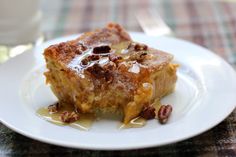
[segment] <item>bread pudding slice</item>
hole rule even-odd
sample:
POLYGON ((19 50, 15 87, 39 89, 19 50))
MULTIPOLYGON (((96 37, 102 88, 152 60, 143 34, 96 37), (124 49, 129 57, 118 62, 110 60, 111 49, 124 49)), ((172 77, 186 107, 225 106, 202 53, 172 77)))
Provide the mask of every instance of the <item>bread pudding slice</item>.
POLYGON ((73 105, 76 111, 80 113, 95 113, 99 112, 106 113, 121 113, 125 124, 135 117, 139 116, 144 107, 151 105, 156 101, 173 91, 177 79, 176 72, 176 65, 171 63, 173 56, 167 53, 151 48, 144 44, 134 42, 126 31, 119 24, 110 23, 104 28, 85 33, 77 39, 49 46, 44 52, 46 64, 48 70, 45 74, 46 78, 46 82, 50 84, 53 92, 62 104, 73 105))

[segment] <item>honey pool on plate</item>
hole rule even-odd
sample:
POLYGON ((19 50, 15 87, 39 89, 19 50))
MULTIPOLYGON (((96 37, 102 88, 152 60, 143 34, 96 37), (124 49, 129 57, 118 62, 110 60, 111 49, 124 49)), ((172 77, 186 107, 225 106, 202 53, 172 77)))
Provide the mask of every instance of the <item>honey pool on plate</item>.
POLYGON ((37 110, 37 115, 38 115, 44 119, 45 119, 50 122, 57 125, 63 126, 68 125, 68 126, 82 130, 89 130, 91 128, 92 124, 96 119, 94 115, 92 114, 81 114, 80 113, 79 118, 76 122, 70 123, 63 123, 60 119, 60 115, 65 111, 69 111, 67 112, 73 111, 72 107, 62 106, 61 107, 59 111, 55 113, 51 113, 49 112, 47 107, 42 107, 37 110))
MULTIPOLYGON (((72 123, 65 123, 61 121, 60 116, 63 112, 67 111, 70 112, 74 111, 74 108, 70 105, 61 105, 59 111, 55 113, 51 113, 48 111, 48 107, 42 107, 40 108, 36 111, 37 115, 46 120, 54 124, 61 126, 68 126, 81 130, 87 131, 91 128, 93 123, 101 119, 100 118, 100 117, 96 115, 92 114, 79 114, 79 119, 76 121, 72 123)), ((120 129, 135 128, 139 128, 145 126, 147 120, 141 117, 137 117, 133 119, 127 124, 125 124, 118 122, 117 121, 119 130, 120 129)), ((154 107, 155 107, 157 111, 160 105, 159 101, 155 101, 157 102, 154 102, 154 107)))

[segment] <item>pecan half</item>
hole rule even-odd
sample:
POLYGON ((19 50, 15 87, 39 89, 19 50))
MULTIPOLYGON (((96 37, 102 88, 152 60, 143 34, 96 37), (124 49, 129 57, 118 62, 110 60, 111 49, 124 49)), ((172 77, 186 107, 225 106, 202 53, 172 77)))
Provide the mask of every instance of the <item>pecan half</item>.
POLYGON ((156 115, 155 112, 155 108, 152 106, 151 105, 144 107, 144 108, 141 113, 140 116, 148 120, 150 119, 154 119, 156 115))
POLYGON ((48 112, 50 113, 54 113, 58 112, 60 106, 58 102, 54 104, 48 106, 48 112))
POLYGON ((75 112, 74 111, 72 112, 64 111, 66 112, 63 112, 60 116, 61 121, 65 123, 71 123, 77 121, 79 119, 79 115, 75 112))
POLYGON ((165 124, 167 122, 170 115, 172 111, 172 106, 170 105, 161 105, 160 109, 158 111, 158 119, 161 124, 165 124))
POLYGON ((94 54, 98 54, 109 53, 111 49, 110 46, 106 45, 102 45, 102 46, 95 47, 93 48, 93 52, 94 54))

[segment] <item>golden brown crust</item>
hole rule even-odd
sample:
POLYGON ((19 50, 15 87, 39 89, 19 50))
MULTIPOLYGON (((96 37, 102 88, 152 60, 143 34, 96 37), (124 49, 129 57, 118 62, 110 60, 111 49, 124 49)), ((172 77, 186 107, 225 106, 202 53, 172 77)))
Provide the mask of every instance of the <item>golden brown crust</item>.
POLYGON ((113 44, 118 43, 124 41, 130 41, 131 39, 130 37, 120 25, 112 23, 109 23, 105 28, 101 29, 97 29, 96 31, 90 32, 85 33, 78 38, 77 39, 49 46, 44 52, 44 56, 47 58, 52 58, 57 60, 58 61, 66 64, 73 58, 78 54, 80 54, 88 47, 94 46, 98 45, 102 43, 106 43, 113 44))

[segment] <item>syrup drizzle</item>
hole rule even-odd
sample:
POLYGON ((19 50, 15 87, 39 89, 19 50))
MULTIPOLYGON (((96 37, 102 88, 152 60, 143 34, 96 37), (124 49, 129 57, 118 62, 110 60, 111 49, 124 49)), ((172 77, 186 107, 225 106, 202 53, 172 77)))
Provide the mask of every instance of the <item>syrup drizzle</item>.
MULTIPOLYGON (((140 128, 145 126, 147 122, 147 120, 139 116, 140 117, 137 117, 133 119, 127 124, 122 123, 117 127, 120 129, 136 128, 140 128)), ((161 103, 159 99, 155 99, 155 100, 152 105, 154 105, 152 106, 156 109, 156 113, 158 111, 161 105, 161 103)))
POLYGON ((84 78, 83 73, 85 69, 92 66, 96 63, 102 66, 110 62, 109 61, 108 55, 113 53, 117 55, 121 56, 125 59, 127 59, 129 56, 129 52, 127 48, 130 43, 131 42, 123 42, 118 44, 112 45, 111 44, 111 49, 109 53, 94 54, 93 52, 93 48, 90 47, 81 54, 80 55, 76 55, 70 62, 68 65, 69 68, 78 72, 81 77, 84 78), (100 57, 100 59, 98 60, 89 62, 88 65, 82 65, 81 61, 91 55, 99 55, 100 57))
POLYGON ((55 113, 51 113, 49 112, 47 107, 42 107, 38 109, 36 113, 41 117, 46 120, 54 124, 61 126, 65 126, 67 125, 74 128, 86 131, 88 131, 91 127, 96 118, 95 117, 93 114, 79 114, 79 120, 78 120, 75 122, 67 124, 68 123, 63 123, 60 119, 60 115, 65 111, 72 112, 73 110, 73 108, 68 105, 64 105, 63 107, 62 105, 59 111, 55 113))
MULTIPOLYGON (((61 126, 70 126, 70 127, 85 131, 87 131, 91 129, 93 123, 102 117, 105 118, 110 117, 108 116, 104 116, 104 115, 99 118, 96 114, 96 116, 93 114, 79 114, 79 119, 75 122, 67 124, 68 123, 63 123, 60 119, 60 115, 65 111, 71 112, 74 111, 74 107, 71 105, 61 105, 59 111, 55 113, 51 113, 49 112, 47 107, 42 107, 37 110, 36 113, 38 116, 54 124, 61 126)), ((147 120, 139 116, 131 120, 128 124, 120 123, 118 126, 119 129, 135 128, 139 128, 145 126, 147 121, 147 120)), ((158 98, 153 103, 154 108, 158 111, 160 107, 161 104, 158 98)))

